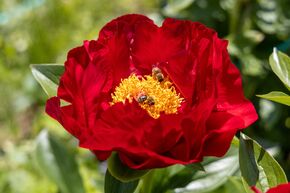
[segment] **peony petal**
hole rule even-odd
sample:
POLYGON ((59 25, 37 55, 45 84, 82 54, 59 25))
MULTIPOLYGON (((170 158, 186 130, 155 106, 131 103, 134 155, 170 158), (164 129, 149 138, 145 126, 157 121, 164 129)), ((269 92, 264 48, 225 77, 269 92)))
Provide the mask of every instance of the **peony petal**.
POLYGON ((53 97, 49 99, 48 99, 46 103, 46 108, 45 110, 47 114, 59 122, 61 122, 61 118, 60 105, 60 101, 59 97, 53 97))
POLYGON ((255 110, 254 106, 249 101, 245 99, 242 87, 242 82, 240 73, 236 66, 232 64, 230 60, 229 55, 226 50, 227 42, 220 40, 216 40, 215 42, 213 56, 213 61, 214 73, 217 74, 216 83, 217 92, 216 95, 218 102, 216 106, 216 111, 225 111, 235 116, 242 118, 244 122, 243 128, 247 127, 255 121, 256 121, 258 117, 255 110), (219 53, 222 52, 222 54, 219 53))
POLYGON ((73 135, 78 138, 80 137, 79 132, 80 131, 78 123, 72 118, 72 113, 73 113, 72 109, 72 105, 70 105, 62 107, 60 105, 60 98, 58 97, 53 97, 49 99, 46 104, 46 113, 59 122, 67 131, 73 135))
POLYGON ((226 153, 230 146, 232 140, 237 131, 241 128, 245 127, 243 120, 239 117, 233 116, 232 115, 225 112, 218 112, 216 113, 212 113, 208 120, 207 121, 207 128, 206 135, 203 142, 203 146, 201 150, 201 155, 199 156, 215 156, 220 157, 224 155, 226 153))
POLYGON ((283 184, 279 185, 276 187, 272 188, 267 191, 267 193, 290 193, 290 183, 286 184, 283 184))
POLYGON ((98 41, 106 48, 106 54, 104 58, 103 58, 107 65, 111 67, 111 72, 114 79, 114 86, 118 85, 121 79, 126 78, 133 72, 137 72, 132 59, 132 42, 134 41, 136 26, 141 23, 143 25, 147 24, 154 25, 152 21, 148 18, 144 16, 135 14, 130 15, 122 16, 110 22, 104 26, 100 32, 98 41))
POLYGON ((111 154, 111 151, 100 151, 92 150, 92 151, 96 156, 99 160, 103 161, 109 158, 111 154))

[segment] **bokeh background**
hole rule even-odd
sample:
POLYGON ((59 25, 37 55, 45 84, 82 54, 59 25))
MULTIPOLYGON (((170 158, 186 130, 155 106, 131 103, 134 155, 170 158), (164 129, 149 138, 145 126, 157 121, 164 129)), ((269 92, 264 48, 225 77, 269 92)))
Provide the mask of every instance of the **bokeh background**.
POLYGON ((160 25, 165 17, 169 17, 199 21, 216 30, 221 37, 229 40, 229 52, 233 62, 240 68, 243 78, 245 95, 254 103, 259 115, 259 119, 246 133, 272 152, 287 173, 289 180, 290 174, 290 116, 288 107, 256 97, 257 94, 264 94, 274 90, 288 92, 280 81, 270 69, 268 62, 269 57, 275 47, 290 55, 290 0, 110 0, 0 0, 0 192, 7 193, 59 193, 58 189, 55 183, 45 175, 35 160, 35 142, 40 130, 46 129, 59 140, 61 144, 75 159, 82 177, 87 193, 93 193, 102 192, 105 166, 97 162, 92 154, 88 151, 77 148, 77 141, 67 134, 63 128, 44 113, 44 106, 47 96, 33 77, 29 65, 44 63, 64 63, 68 50, 82 44, 83 40, 97 38, 101 27, 115 17, 128 13, 139 13, 147 15, 160 25))

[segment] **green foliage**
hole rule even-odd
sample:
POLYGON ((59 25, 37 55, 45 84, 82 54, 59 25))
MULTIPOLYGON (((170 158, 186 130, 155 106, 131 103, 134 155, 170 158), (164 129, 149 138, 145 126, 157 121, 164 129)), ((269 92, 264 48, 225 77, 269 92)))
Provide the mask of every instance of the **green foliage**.
POLYGON ((277 51, 277 50, 275 47, 274 50, 272 54, 269 59, 271 68, 273 71, 285 85, 288 89, 289 91, 290 89, 290 58, 286 55, 281 52, 277 51))
POLYGON ((115 178, 110 174, 110 173, 108 169, 105 176, 105 186, 104 184, 105 193, 133 193, 138 185, 138 181, 140 180, 136 180, 128 182, 122 182, 115 178))
MULTIPOLYGON (((47 78, 53 82, 54 84, 58 85, 60 80, 60 78, 64 71, 64 65, 60 64, 33 64, 32 66, 31 64, 31 69, 34 76, 34 72, 37 71, 39 73, 43 74, 43 76, 47 78)), ((41 82, 41 80, 38 80, 36 75, 35 77, 38 82, 41 82)))
POLYGON ((270 100, 276 102, 286 105, 290 106, 290 96, 282 92, 274 91, 271 92, 267 94, 261 95, 256 95, 259 97, 270 100))
POLYGON ((32 73, 35 78, 39 83, 48 96, 51 97, 56 96, 57 92, 57 88, 59 83, 60 76, 62 75, 64 71, 64 67, 63 65, 53 64, 44 64, 40 65, 31 65, 31 69, 32 73))
MULTIPOLYGON (((273 71, 279 78, 284 84, 289 91, 290 89, 290 58, 286 55, 281 52, 277 51, 277 50, 275 47, 274 50, 272 54, 269 59, 271 68, 273 71)), ((285 105, 290 106, 290 96, 282 92, 274 91, 267 94, 261 95, 256 95, 259 97, 274 101, 285 105)))
POLYGON ((37 192, 54 193, 57 191, 57 187, 44 176, 39 173, 37 169, 33 155, 35 149, 33 141, 25 141, 20 144, 16 145, 10 142, 6 142, 3 146, 2 151, 0 155, 0 192, 7 193, 26 193, 37 192))
POLYGON ((253 193, 250 189, 246 189, 243 187, 243 183, 241 178, 236 176, 231 176, 233 177, 229 177, 227 181, 224 185, 217 189, 211 192, 212 193, 245 193, 245 192, 249 193, 253 193))
POLYGON ((264 149, 256 142, 245 135, 241 133, 240 139, 240 143, 239 158, 241 174, 249 186, 256 186, 264 192, 268 189, 276 186, 280 184, 287 183, 287 179, 285 174, 283 170, 276 160, 264 149))
POLYGON ((78 166, 74 158, 60 142, 56 138, 52 136, 44 129, 37 138, 36 145, 36 159, 42 171, 52 180, 57 184, 62 193, 83 193, 85 192, 81 177, 78 170, 78 166))
POLYGON ((137 180, 147 173, 149 171, 147 170, 135 170, 131 169, 122 163, 117 153, 112 153, 108 160, 108 170, 112 176, 120 181, 124 182, 128 182, 132 181, 137 180))
POLYGON ((254 150, 253 141, 251 140, 246 140, 243 136, 245 135, 241 134, 240 140, 239 157, 240 169, 243 177, 247 182, 250 186, 255 186, 259 178, 259 172, 255 157, 254 150))

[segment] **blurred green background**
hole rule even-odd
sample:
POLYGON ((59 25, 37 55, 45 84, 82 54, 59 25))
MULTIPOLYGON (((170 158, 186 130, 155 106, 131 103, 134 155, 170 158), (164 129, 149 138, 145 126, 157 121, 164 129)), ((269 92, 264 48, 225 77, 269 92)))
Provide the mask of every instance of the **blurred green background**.
POLYGON ((105 165, 98 164, 91 152, 77 148, 77 142, 61 127, 44 113, 44 105, 47 97, 33 77, 29 68, 29 64, 52 63, 64 63, 68 50, 82 44, 83 40, 97 38, 100 28, 113 18, 128 13, 139 13, 147 15, 154 20, 157 24, 161 24, 164 17, 169 17, 199 21, 216 30, 219 36, 229 40, 229 51, 233 61, 240 69, 243 76, 245 95, 252 100, 259 114, 259 120, 245 132, 264 146, 273 150, 277 159, 290 178, 290 116, 288 107, 256 97, 257 94, 264 94, 274 90, 288 92, 280 81, 269 68, 268 59, 274 47, 290 55, 290 0, 284 0, 126 0, 110 1, 104 0, 0 0, 0 151, 0 192, 7 193, 59 193, 57 186, 40 170, 35 157, 35 140, 40 131, 45 128, 58 139, 61 139, 62 144, 76 160, 87 192, 92 193, 102 192, 105 165))

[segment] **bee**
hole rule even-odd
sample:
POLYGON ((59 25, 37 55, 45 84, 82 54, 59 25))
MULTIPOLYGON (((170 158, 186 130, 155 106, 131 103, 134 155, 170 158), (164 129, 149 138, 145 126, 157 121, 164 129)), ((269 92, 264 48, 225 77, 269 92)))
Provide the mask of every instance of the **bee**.
POLYGON ((154 99, 152 99, 154 98, 146 95, 147 94, 141 93, 136 97, 137 102, 140 104, 148 104, 150 106, 154 105, 155 103, 154 99))
POLYGON ((140 93, 137 97, 137 102, 140 103, 144 103, 147 99, 148 98, 146 94, 142 93, 140 93))
POLYGON ((162 73, 160 68, 156 67, 153 67, 152 70, 152 74, 155 75, 159 73, 162 73))
POLYGON ((157 82, 162 82, 164 80, 164 76, 161 71, 162 70, 157 67, 154 67, 152 70, 152 74, 155 79, 159 81, 157 82))
POLYGON ((164 75, 161 73, 157 73, 155 76, 158 81, 160 82, 164 81, 164 75))
POLYGON ((154 99, 152 99, 154 98, 149 96, 146 101, 146 105, 147 104, 150 106, 154 105, 155 103, 154 99))

